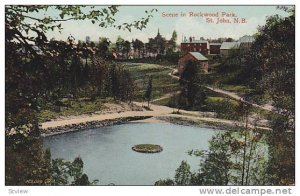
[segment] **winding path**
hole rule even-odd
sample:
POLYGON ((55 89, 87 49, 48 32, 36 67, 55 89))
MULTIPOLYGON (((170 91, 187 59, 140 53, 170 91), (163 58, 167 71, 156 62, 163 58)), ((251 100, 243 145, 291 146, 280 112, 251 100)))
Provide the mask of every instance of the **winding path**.
MULTIPOLYGON (((247 101, 242 97, 241 97, 238 95, 236 93, 224 90, 215 87, 207 86, 203 86, 206 88, 210 90, 224 95, 236 100, 241 101, 245 103, 249 104, 255 107, 263 109, 269 111, 273 111, 274 107, 271 105, 270 104, 260 105, 247 101)), ((168 75, 175 79, 179 80, 180 78, 177 76, 172 74, 178 72, 177 69, 172 69, 172 70, 168 75)), ((165 65, 164 67, 166 67, 165 65)))
MULTIPOLYGON (((115 119, 128 117, 132 117, 147 116, 152 117, 152 119, 147 119, 143 122, 155 122, 160 121, 159 118, 162 117, 177 117, 184 118, 190 120, 202 121, 207 122, 220 123, 231 126, 245 126, 245 123, 240 122, 236 121, 221 119, 209 117, 204 117, 201 112, 194 111, 180 110, 181 114, 172 114, 175 109, 165 106, 151 104, 151 111, 143 110, 145 111, 126 111, 118 113, 98 114, 92 114, 88 116, 86 115, 73 116, 68 119, 57 119, 42 123, 41 126, 42 129, 53 128, 64 126, 77 124, 90 122, 95 121, 102 121, 115 119)), ((266 130, 270 130, 268 127, 262 126, 257 127, 266 130)), ((135 105, 141 106, 144 104, 140 102, 134 102, 135 105)), ((248 125, 249 128, 252 125, 248 125)))
POLYGON ((173 93, 168 93, 159 98, 155 99, 152 100, 151 103, 166 99, 172 97, 174 95, 176 95, 180 93, 182 91, 177 91, 173 93))

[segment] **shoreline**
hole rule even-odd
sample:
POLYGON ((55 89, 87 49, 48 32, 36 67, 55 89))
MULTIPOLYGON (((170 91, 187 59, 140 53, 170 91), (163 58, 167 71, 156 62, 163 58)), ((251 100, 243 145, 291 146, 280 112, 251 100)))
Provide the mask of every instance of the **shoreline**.
MULTIPOLYGON (((226 130, 233 129, 244 128, 243 124, 236 124, 231 121, 217 121, 220 119, 215 119, 215 121, 206 120, 199 118, 192 118, 188 116, 169 114, 170 115, 154 116, 149 115, 139 116, 131 116, 118 118, 101 120, 95 121, 89 121, 82 123, 76 124, 72 124, 61 126, 51 127, 43 129, 40 129, 42 137, 47 137, 74 132, 81 131, 88 129, 93 129, 103 127, 123 124, 130 123, 168 123, 186 126, 192 126, 202 128, 206 128, 220 130, 226 130)), ((266 130, 271 130, 266 127, 256 127, 259 129, 266 130)))
MULTIPOLYGON (((201 113, 202 112, 181 110, 182 113, 178 114, 173 114, 174 109, 169 107, 152 104, 151 107, 151 111, 143 110, 145 111, 126 111, 113 113, 109 113, 99 114, 95 113, 88 116, 84 115, 74 116, 60 120, 53 120, 46 122, 40 124, 41 137, 46 137, 61 134, 83 130, 115 125, 119 124, 130 123, 169 123, 188 126, 194 126, 204 128, 209 128, 223 130, 242 128, 245 128, 245 123, 231 120, 221 119, 217 118, 212 115, 201 113)), ((264 130, 272 130, 264 125, 256 127, 256 128, 264 130)), ((142 107, 142 103, 134 102, 135 105, 142 107)), ((252 124, 248 124, 248 128, 254 128, 252 124)))
POLYGON ((133 116, 129 117, 125 117, 112 119, 95 121, 91 121, 83 123, 75 124, 71 124, 62 126, 52 127, 44 129, 40 129, 41 133, 41 137, 48 137, 63 134, 74 132, 82 131, 84 130, 110 126, 123 124, 130 123, 167 123, 180 125, 187 126, 193 126, 201 128, 207 128, 214 129, 225 130, 230 127, 229 126, 225 126, 220 124, 219 126, 206 124, 204 121, 202 122, 197 121, 183 117, 161 116, 153 117, 155 116, 133 116))
POLYGON ((45 128, 46 129, 40 129, 41 133, 41 137, 47 137, 52 136, 74 132, 80 131, 88 129, 92 129, 109 126, 123 124, 130 122, 147 119, 153 117, 151 116, 133 116, 131 117, 124 117, 112 119, 103 120, 95 121, 90 121, 83 123, 76 124, 72 124, 61 126, 45 128))

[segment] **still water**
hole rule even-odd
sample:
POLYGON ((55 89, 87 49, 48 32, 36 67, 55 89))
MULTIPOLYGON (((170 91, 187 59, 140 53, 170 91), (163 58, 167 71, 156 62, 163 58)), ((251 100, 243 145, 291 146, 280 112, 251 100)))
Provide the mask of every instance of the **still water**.
POLYGON ((75 157, 80 156, 84 163, 84 172, 88 175, 90 180, 99 179, 99 185, 106 185, 113 183, 116 185, 153 185, 158 179, 174 178, 175 171, 179 166, 182 160, 187 160, 193 170, 199 169, 199 158, 188 156, 187 151, 193 149, 208 149, 208 142, 218 131, 212 129, 178 125, 167 123, 130 123, 125 124, 86 130, 65 134, 48 137, 44 139, 44 143, 45 147, 50 149, 53 158, 63 158, 72 162, 75 157), (144 143, 158 144, 163 147, 163 151, 159 153, 150 154, 138 153, 130 148, 136 144, 142 144, 144 143))

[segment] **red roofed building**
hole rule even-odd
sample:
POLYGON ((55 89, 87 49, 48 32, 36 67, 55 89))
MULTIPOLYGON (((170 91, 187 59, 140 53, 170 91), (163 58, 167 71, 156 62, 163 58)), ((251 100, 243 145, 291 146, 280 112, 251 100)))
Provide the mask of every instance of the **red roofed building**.
POLYGON ((180 74, 182 73, 184 69, 186 64, 190 61, 192 61, 199 65, 200 69, 207 73, 208 71, 208 59, 200 53, 198 52, 188 52, 180 58, 179 57, 178 66, 178 73, 180 74))

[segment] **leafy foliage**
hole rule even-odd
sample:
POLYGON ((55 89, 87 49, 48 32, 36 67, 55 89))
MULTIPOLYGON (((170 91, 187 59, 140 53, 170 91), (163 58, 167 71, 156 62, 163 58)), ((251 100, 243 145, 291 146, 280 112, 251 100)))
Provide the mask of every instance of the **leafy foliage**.
POLYGON ((200 71, 195 62, 191 61, 186 64, 179 81, 181 86, 182 91, 181 89, 182 94, 186 100, 186 104, 183 105, 184 108, 189 109, 194 109, 199 110, 204 102, 205 98, 206 100, 206 95, 204 90, 202 86, 202 83, 201 78, 199 73, 200 71))
POLYGON ((240 131, 227 131, 224 133, 219 133, 211 139, 209 150, 194 150, 188 151, 189 155, 193 155, 200 158, 200 169, 195 172, 190 171, 190 166, 186 161, 182 161, 181 166, 177 168, 174 180, 168 179, 156 181, 155 185, 203 185, 207 186, 234 185, 269 185, 271 182, 266 174, 267 164, 267 160, 265 159, 267 152, 263 142, 262 133, 256 130, 250 131, 248 130, 240 131), (247 169, 243 171, 243 163, 244 159, 246 163, 247 169), (243 135, 247 134, 246 144, 243 140, 243 135), (244 147, 246 147, 247 151, 245 158, 244 155, 244 147), (244 173, 244 182, 242 179, 242 173, 244 173))
POLYGON ((73 162, 64 161, 63 159, 56 159, 52 160, 52 170, 51 168, 52 173, 51 184, 54 185, 91 185, 95 184, 99 181, 97 180, 92 181, 94 182, 90 182, 87 175, 83 173, 83 167, 84 165, 82 160, 80 157, 76 157, 73 162))
MULTIPOLYGON (((110 42, 107 38, 102 38, 97 46, 93 42, 89 43, 81 43, 75 44, 75 38, 71 36, 65 41, 48 40, 45 34, 49 31, 62 30, 62 22, 73 20, 88 20, 102 27, 114 27, 118 29, 125 29, 130 30, 133 28, 141 29, 145 28, 155 9, 150 10, 145 13, 147 16, 138 21, 132 23, 116 24, 114 17, 119 11, 118 6, 101 7, 89 6, 57 6, 7 5, 5 9, 6 18, 5 19, 6 81, 6 126, 7 132, 13 128, 17 128, 30 125, 34 136, 38 136, 38 123, 37 114, 39 110, 49 103, 59 104, 59 99, 63 97, 75 97, 90 94, 91 90, 97 89, 96 93, 91 94, 95 96, 112 96, 117 99, 128 100, 132 99, 134 85, 129 72, 116 65, 107 66, 107 62, 101 60, 97 60, 96 55, 100 58, 105 59, 112 58, 108 55, 110 42), (55 15, 48 16, 44 16, 40 13, 50 11, 55 15), (104 79, 105 73, 110 73, 104 79)), ((20 141, 26 139, 24 136, 20 141)))
POLYGON ((205 101, 205 106, 202 108, 207 111, 216 112, 218 118, 228 119, 235 120, 240 120, 241 117, 239 112, 239 102, 235 101, 236 100, 231 100, 227 98, 217 97, 208 97, 205 101))
POLYGON ((139 57, 143 51, 141 50, 144 48, 144 44, 141 40, 137 39, 135 39, 133 43, 133 46, 134 50, 137 50, 139 54, 139 57))
POLYGON ((62 159, 51 159, 51 154, 49 150, 43 150, 42 141, 37 139, 35 139, 29 143, 23 144, 23 146, 18 145, 15 149, 13 146, 6 146, 5 151, 5 156, 6 160, 5 165, 5 173, 6 185, 74 185, 90 185, 94 184, 98 182, 98 180, 94 180, 93 182, 90 182, 86 174, 83 173, 83 167, 84 165, 82 160, 79 156, 72 162, 66 161, 62 159))
POLYGON ((273 178, 274 184, 281 185, 286 185, 293 184, 295 179, 295 139, 294 135, 295 127, 295 6, 289 7, 282 7, 285 11, 289 12, 289 16, 285 17, 281 17, 277 15, 272 16, 268 18, 265 25, 259 28, 253 48, 253 61, 255 61, 254 66, 258 67, 262 73, 258 88, 267 93, 268 93, 272 100, 275 112, 270 119, 270 124, 273 130, 269 139, 270 151, 269 172, 273 178))
MULTIPOLYGON (((106 61, 112 58, 109 52, 110 41, 106 38, 101 38, 99 44, 80 42, 76 45, 74 36, 69 36, 67 41, 48 40, 46 34, 50 31, 62 31, 64 21, 81 21, 86 20, 102 28, 111 27, 130 31, 134 28, 141 30, 145 28, 156 9, 146 10, 144 17, 131 23, 118 24, 114 17, 119 11, 118 6, 99 7, 94 6, 62 5, 55 6, 41 5, 5 5, 5 52, 6 56, 5 69, 5 95, 6 99, 5 110, 5 129, 7 150, 6 169, 6 182, 11 185, 24 185, 27 179, 37 179, 43 181, 51 176, 51 169, 50 158, 43 154, 41 145, 34 145, 35 141, 39 137, 38 114, 42 109, 50 109, 59 112, 64 105, 61 100, 88 96, 90 98, 111 96, 117 99, 132 101, 135 86, 129 72, 124 69, 119 65, 106 61), (23 152, 21 148, 28 148, 29 152, 23 152), (47 11, 54 13, 47 16, 47 11)), ((72 185, 84 184, 90 184, 87 176, 81 172, 83 165, 81 160, 77 159, 72 163, 61 160, 52 161, 56 173, 57 179, 54 184, 67 184, 67 178, 73 178, 72 185)))
POLYGON ((50 163, 51 161, 51 156, 50 151, 44 151, 42 146, 41 141, 34 140, 30 142, 19 144, 17 146, 7 145, 5 148, 5 185, 43 185, 47 179, 50 179, 51 175, 50 171, 51 169, 50 163))
POLYGON ((152 76, 150 76, 149 79, 146 89, 145 93, 144 98, 147 102, 148 104, 148 108, 152 97, 152 76))
POLYGON ((171 179, 162 179, 158 181, 156 181, 154 185, 157 186, 170 186, 175 185, 174 181, 171 179))
POLYGON ((113 27, 119 29, 127 30, 131 31, 132 27, 140 30, 144 29, 152 16, 152 13, 158 11, 155 9, 145 11, 147 17, 144 17, 140 20, 135 21, 131 23, 116 24, 114 17, 119 11, 118 6, 113 5, 106 7, 82 6, 74 5, 76 6, 65 5, 51 6, 45 5, 41 6, 25 5, 5 5, 6 18, 5 21, 6 41, 17 41, 18 43, 23 45, 34 54, 37 54, 30 45, 30 41, 42 47, 42 46, 47 40, 45 33, 50 30, 62 30, 62 22, 73 20, 90 20, 93 24, 97 24, 101 27, 113 27), (54 16, 36 17, 33 13, 38 13, 45 12, 48 10, 55 10, 58 15, 54 16), (30 36, 35 35, 37 36, 30 36))

